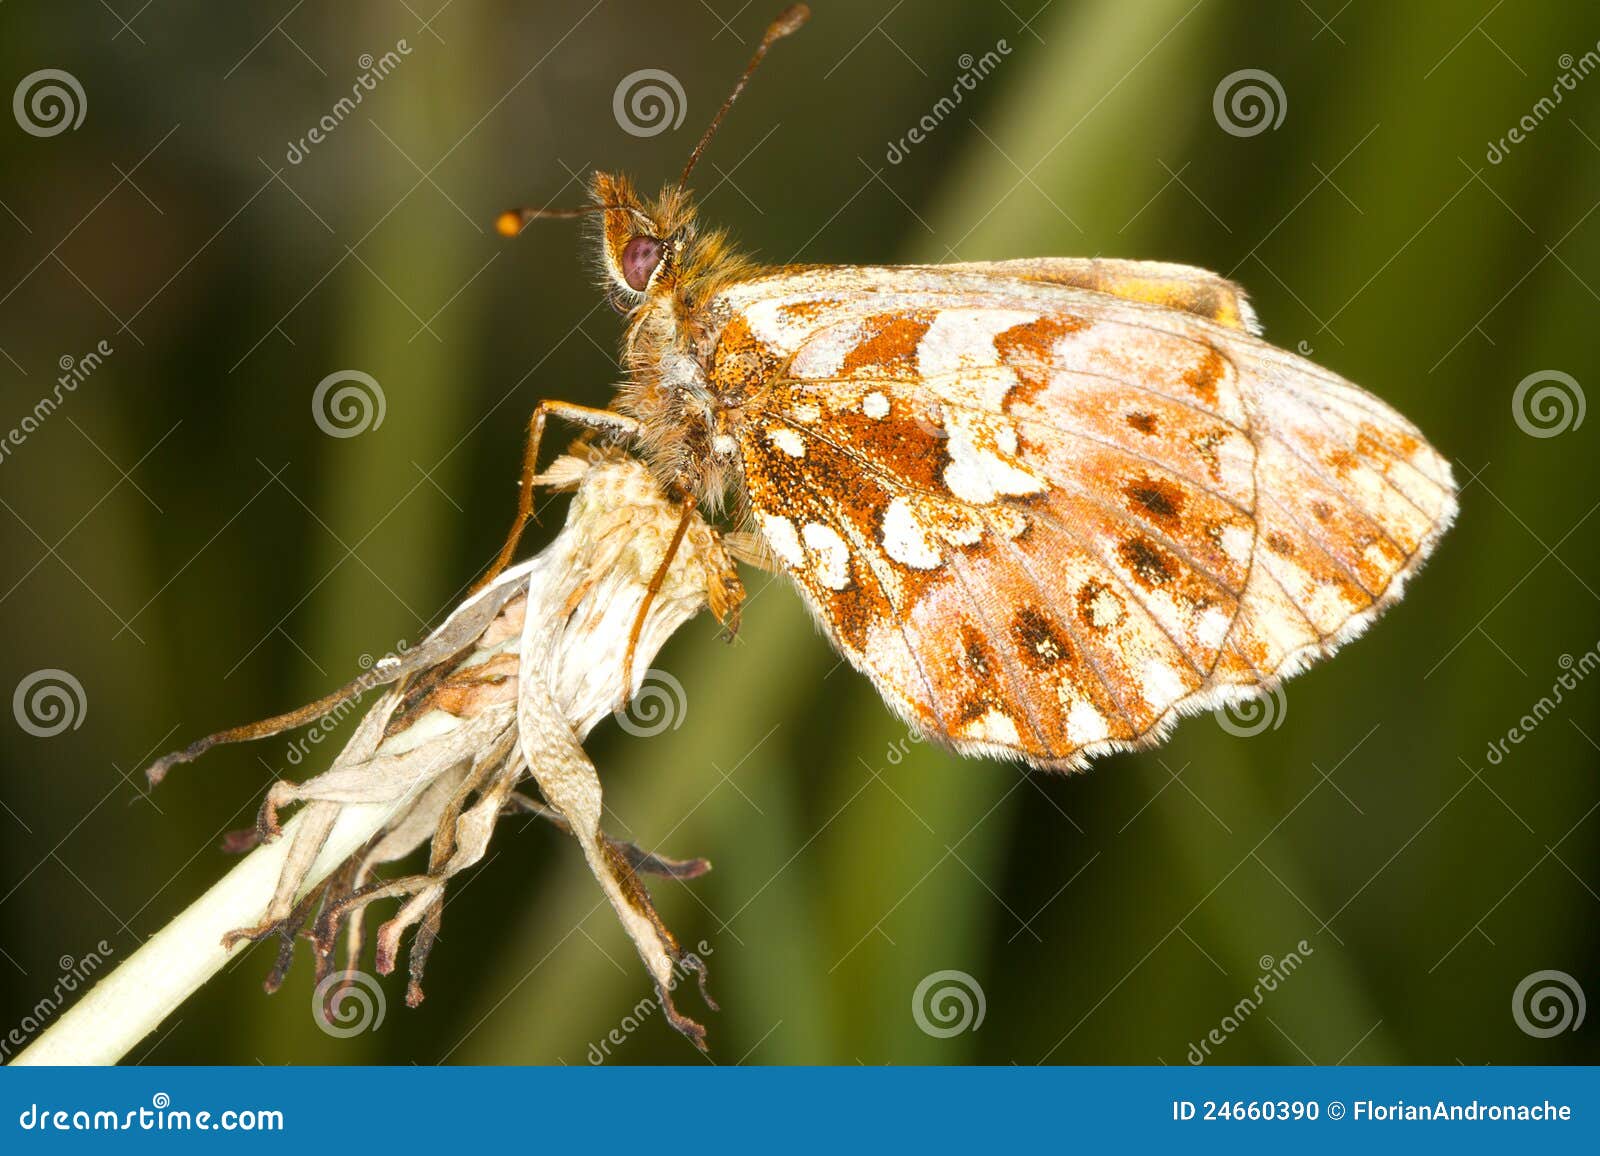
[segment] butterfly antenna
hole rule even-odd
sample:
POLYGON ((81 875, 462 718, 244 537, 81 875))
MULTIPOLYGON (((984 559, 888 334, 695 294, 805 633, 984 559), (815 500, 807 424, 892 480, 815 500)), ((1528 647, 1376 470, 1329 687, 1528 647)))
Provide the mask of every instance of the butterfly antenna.
POLYGON ((755 52, 731 91, 691 153, 679 178, 678 187, 680 191, 686 187, 690 174, 720 126, 724 118, 774 43, 800 29, 810 17, 809 7, 803 3, 796 3, 783 10, 767 28, 755 52))
POLYGON ((601 210, 605 207, 598 205, 587 205, 573 208, 547 208, 525 207, 508 210, 497 217, 495 224, 496 231, 503 236, 512 237, 517 235, 534 219, 570 219, 601 210))

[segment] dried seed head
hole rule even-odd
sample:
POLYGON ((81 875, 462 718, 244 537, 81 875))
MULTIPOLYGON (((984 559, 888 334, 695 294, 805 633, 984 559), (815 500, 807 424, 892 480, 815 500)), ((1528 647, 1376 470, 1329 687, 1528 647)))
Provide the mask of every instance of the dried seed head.
MULTIPOLYGON (((309 926, 320 979, 331 969, 335 942, 344 933, 346 971, 358 963, 367 905, 381 899, 401 899, 402 907, 377 932, 377 970, 393 970, 405 930, 414 927, 407 1002, 420 1002, 422 970, 436 937, 448 880, 482 859, 502 811, 535 808, 573 834, 651 974, 670 1020, 702 1048, 705 1030, 671 1006, 670 985, 685 957, 654 911, 639 872, 692 878, 709 868, 703 860, 668 860, 603 836, 599 777, 578 744, 591 728, 631 694, 670 633, 707 605, 728 622, 743 595, 736 574, 714 531, 696 514, 664 496, 649 469, 619 452, 589 450, 559 458, 538 481, 545 486, 575 489, 564 528, 544 553, 501 574, 454 612, 424 643, 346 690, 355 695, 378 682, 394 682, 326 772, 304 783, 280 781, 269 790, 257 825, 260 838, 276 838, 281 810, 302 807, 275 896, 260 924, 232 933, 233 941, 281 936, 285 945, 268 985, 275 986, 290 962, 293 937, 309 926), (382 809, 369 839, 323 880, 314 875, 329 834, 348 809, 382 809), (426 869, 383 882, 373 883, 376 868, 408 857, 428 842, 426 869), (542 805, 516 793, 516 787, 530 777, 545 799, 542 805)), ((218 742, 270 733, 315 717, 300 712, 208 739, 157 765, 163 769, 218 742)))

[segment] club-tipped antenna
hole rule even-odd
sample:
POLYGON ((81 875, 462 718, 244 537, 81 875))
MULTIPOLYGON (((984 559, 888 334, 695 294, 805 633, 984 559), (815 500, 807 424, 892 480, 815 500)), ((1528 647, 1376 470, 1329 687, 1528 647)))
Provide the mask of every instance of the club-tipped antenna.
POLYGON ((522 207, 505 211, 497 217, 495 224, 496 231, 503 236, 510 237, 516 236, 534 219, 573 219, 592 212, 602 211, 603 206, 595 205, 585 205, 571 208, 522 207))
MULTIPOLYGON (((682 191, 699 159, 715 135, 723 120, 774 43, 800 29, 810 17, 810 9, 806 3, 795 3, 786 8, 767 27, 755 52, 727 97, 691 153, 679 178, 678 187, 682 191)), ((497 217, 495 224, 496 231, 506 237, 515 237, 532 221, 538 219, 570 219, 605 209, 600 205, 586 205, 572 208, 547 208, 525 207, 508 210, 497 217)))
POLYGON ((809 7, 804 3, 795 3, 784 9, 765 31, 752 57, 724 102, 691 153, 679 178, 678 187, 680 191, 686 187, 690 174, 720 126, 724 118, 774 43, 800 29, 810 17, 809 7))

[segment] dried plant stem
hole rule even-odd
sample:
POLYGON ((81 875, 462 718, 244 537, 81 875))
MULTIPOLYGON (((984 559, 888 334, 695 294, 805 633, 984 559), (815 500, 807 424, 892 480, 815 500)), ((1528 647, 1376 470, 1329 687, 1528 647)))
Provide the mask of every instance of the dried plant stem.
MULTIPOLYGON (((502 809, 530 805, 572 834, 642 958, 673 1024, 703 1048, 705 1030, 671 1006, 674 967, 697 968, 662 925, 636 872, 645 870, 687 877, 705 869, 704 863, 667 860, 608 839, 601 830, 600 778, 580 746, 590 729, 635 693, 660 647, 679 626, 706 605, 730 620, 741 594, 731 565, 708 525, 665 497, 645 467, 622 454, 597 452, 557 460, 539 484, 576 489, 564 529, 544 551, 472 596, 419 647, 374 667, 373 683, 394 681, 326 772, 304 783, 280 782, 269 791, 258 827, 270 837, 276 833, 276 808, 301 805, 291 821, 94 987, 12 1062, 20 1064, 101 1064, 119 1061, 250 940, 293 934, 300 900, 335 874, 361 882, 376 864, 401 858, 434 834, 429 870, 367 890, 406 899, 378 936, 377 970, 392 970, 402 932, 417 926, 409 1003, 422 998, 418 984, 448 879, 480 859, 502 809), (515 785, 530 777, 548 804, 513 803, 515 785)), ((204 740, 151 767, 152 782, 212 744, 204 740)), ((225 733, 222 741, 258 736, 298 714, 225 733)), ((360 913, 347 889, 333 910, 360 913)))
MULTIPOLYGON (((247 944, 239 943, 229 950, 221 946, 224 935, 256 920, 271 901, 294 839, 306 816, 299 815, 284 826, 284 837, 253 850, 217 883, 103 979, 11 1062, 18 1065, 89 1065, 117 1063, 247 944)), ((306 890, 319 883, 381 830, 395 810, 394 803, 345 806, 306 877, 306 890)))

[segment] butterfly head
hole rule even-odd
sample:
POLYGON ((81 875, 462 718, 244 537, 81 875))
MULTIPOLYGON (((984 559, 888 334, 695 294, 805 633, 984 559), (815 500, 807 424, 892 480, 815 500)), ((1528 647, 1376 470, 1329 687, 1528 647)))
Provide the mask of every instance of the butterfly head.
POLYGON ((694 213, 686 194, 673 186, 652 202, 641 199, 626 176, 596 172, 590 188, 600 221, 599 246, 605 287, 614 306, 622 313, 631 313, 653 296, 669 297, 681 279, 682 272, 690 262, 695 243, 694 213))

